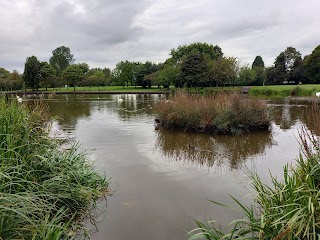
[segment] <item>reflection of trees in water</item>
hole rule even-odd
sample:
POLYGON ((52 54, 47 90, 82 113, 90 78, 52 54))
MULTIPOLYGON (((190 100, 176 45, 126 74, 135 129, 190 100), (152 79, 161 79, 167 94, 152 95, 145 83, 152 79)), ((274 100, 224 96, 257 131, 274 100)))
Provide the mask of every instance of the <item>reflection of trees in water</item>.
POLYGON ((157 133, 156 149, 159 149, 163 155, 168 158, 190 164, 203 165, 209 167, 226 165, 232 169, 236 169, 247 159, 252 156, 263 153, 266 149, 272 145, 272 135, 269 131, 256 132, 242 136, 211 136, 206 134, 186 132, 171 131, 164 129, 160 129, 157 133))
POLYGON ((114 95, 113 98, 117 103, 118 108, 116 110, 118 114, 122 120, 128 120, 134 117, 136 117, 140 115, 145 114, 149 115, 154 113, 153 108, 153 104, 161 99, 165 97, 165 95, 161 94, 120 94, 118 95, 114 95), (122 101, 118 101, 118 99, 122 99, 122 101))
POLYGON ((88 101, 81 101, 81 97, 80 99, 79 96, 73 95, 65 95, 61 96, 55 96, 53 100, 49 101, 48 102, 49 107, 51 115, 55 118, 64 131, 74 130, 75 127, 79 118, 84 117, 89 117, 90 115, 90 102, 88 101))
POLYGON ((140 117, 145 114, 149 115, 154 113, 152 108, 154 101, 155 103, 166 96, 163 94, 96 94, 93 95, 89 94, 79 95, 68 94, 64 95, 55 95, 48 103, 50 108, 50 112, 52 116, 57 118, 58 124, 62 126, 63 130, 72 132, 74 130, 79 118, 88 117, 95 111, 100 111, 102 110, 111 111, 119 115, 120 119, 124 121, 128 120, 132 118, 140 117))
POLYGON ((280 100, 272 101, 270 107, 272 114, 272 118, 275 122, 275 124, 280 126, 281 129, 289 129, 293 126, 298 122, 301 122, 308 125, 307 120, 307 111, 311 108, 312 102, 311 100, 288 99, 283 100, 283 99, 280 100))

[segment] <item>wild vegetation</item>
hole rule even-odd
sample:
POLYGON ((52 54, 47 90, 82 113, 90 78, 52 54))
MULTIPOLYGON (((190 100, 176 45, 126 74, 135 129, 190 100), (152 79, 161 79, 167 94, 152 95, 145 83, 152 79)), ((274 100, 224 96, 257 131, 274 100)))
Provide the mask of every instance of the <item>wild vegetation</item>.
POLYGON ((86 231, 81 222, 85 219, 90 217, 95 206, 95 202, 107 193, 108 180, 96 173, 84 153, 78 153, 76 144, 72 144, 69 150, 63 150, 59 141, 49 137, 47 129, 48 114, 44 105, 36 103, 31 106, 26 106, 15 102, 7 103, 0 99, 0 239, 74 239, 85 235, 86 231))
POLYGON ((232 229, 229 233, 222 232, 220 228, 216 226, 214 220, 207 223, 197 222, 198 228, 192 231, 190 239, 274 239, 281 240, 308 239, 312 240, 319 239, 320 235, 320 228, 319 224, 320 220, 319 192, 320 182, 320 166, 319 162, 320 158, 319 138, 315 134, 320 134, 320 123, 319 125, 320 113, 319 106, 315 105, 312 112, 309 115, 311 121, 315 120, 316 132, 310 133, 305 127, 300 134, 300 140, 303 154, 299 156, 294 167, 288 164, 283 167, 283 180, 279 180, 274 176, 271 175, 272 182, 271 186, 262 182, 258 175, 247 170, 247 174, 251 180, 251 185, 253 189, 253 202, 251 206, 243 206, 240 201, 234 198, 235 202, 238 204, 244 215, 243 218, 232 221, 230 225, 232 229))
POLYGON ((268 129, 269 125, 269 118, 266 104, 263 101, 257 100, 252 101, 244 98, 240 95, 236 94, 220 94, 209 97, 202 97, 198 95, 193 95, 181 94, 177 93, 171 100, 160 102, 155 108, 157 112, 157 118, 161 125, 166 128, 174 128, 186 130, 215 133, 224 133, 239 134, 253 130, 260 129, 268 129))

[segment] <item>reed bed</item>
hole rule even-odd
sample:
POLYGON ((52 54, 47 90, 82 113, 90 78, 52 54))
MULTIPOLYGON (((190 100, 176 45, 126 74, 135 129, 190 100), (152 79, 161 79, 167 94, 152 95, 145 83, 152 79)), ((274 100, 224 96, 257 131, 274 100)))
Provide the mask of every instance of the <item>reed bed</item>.
POLYGON ((72 144, 70 151, 62 150, 61 145, 58 141, 49 137, 45 121, 49 119, 45 105, 36 103, 28 106, 14 102, 8 104, 0 99, 0 239, 42 239, 78 239, 86 237, 86 230, 82 223, 83 219, 90 218, 97 200, 107 193, 108 179, 95 172, 86 155, 77 151, 78 144, 72 144))
POLYGON ((215 96, 206 97, 202 97, 198 95, 176 94, 171 100, 163 101, 156 105, 155 108, 157 112, 157 120, 163 127, 171 129, 179 129, 189 131, 193 131, 215 133, 223 133, 240 134, 254 130, 263 129, 268 129, 270 122, 266 104, 262 101, 257 99, 253 101, 238 94, 219 94, 215 96))
MULTIPOLYGON (((251 185, 254 191, 253 195, 254 197, 253 204, 248 207, 241 204, 239 200, 234 199, 244 214, 244 218, 235 220, 230 225, 232 228, 229 233, 222 232, 220 228, 216 226, 214 220, 207 223, 197 222, 198 228, 192 231, 190 239, 254 239, 295 240, 304 239, 313 240, 320 239, 320 169, 320 158, 319 137, 304 128, 300 133, 300 141, 302 148, 302 153, 297 160, 296 166, 291 168, 289 164, 283 167, 283 175, 284 179, 281 182, 271 175, 272 185, 270 186, 263 183, 257 174, 247 171, 247 173, 251 180, 251 185)), ((310 119, 320 119, 320 114, 319 107, 315 106, 310 116, 310 119)), ((319 124, 316 132, 320 132, 320 126, 319 124)))

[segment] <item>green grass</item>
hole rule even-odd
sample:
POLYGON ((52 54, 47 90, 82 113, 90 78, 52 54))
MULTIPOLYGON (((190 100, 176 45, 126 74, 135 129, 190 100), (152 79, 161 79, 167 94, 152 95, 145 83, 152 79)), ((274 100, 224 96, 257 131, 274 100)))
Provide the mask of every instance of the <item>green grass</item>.
MULTIPOLYGON (((320 169, 320 143, 318 137, 303 129, 300 135, 300 141, 304 155, 300 155, 294 168, 287 164, 283 169, 283 180, 278 180, 271 175, 272 182, 271 186, 264 184, 256 173, 245 171, 251 180, 251 185, 254 191, 253 196, 254 197, 252 205, 247 207, 241 204, 239 200, 232 198, 238 204, 245 217, 235 220, 230 223, 231 231, 227 233, 223 232, 213 220, 207 223, 197 222, 198 228, 190 232, 190 239, 261 239, 292 240, 306 239, 313 240, 320 239, 320 169)), ((311 119, 320 119, 320 114, 318 106, 311 114, 311 119)), ((320 133, 320 125, 318 125, 317 133, 320 133)), ((224 205, 214 202, 215 203, 224 206, 224 205)))
MULTIPOLYGON (((157 86, 153 86, 150 88, 143 88, 139 86, 136 87, 132 86, 127 87, 119 86, 103 86, 99 87, 97 86, 94 86, 90 87, 76 87, 76 91, 110 91, 127 92, 125 91, 132 92, 145 92, 162 91, 166 91, 168 89, 163 89, 163 88, 160 90, 157 86)), ((73 87, 68 87, 68 89, 63 87, 59 88, 48 88, 48 91, 61 91, 72 92, 74 91, 73 87)), ((45 91, 44 87, 38 90, 41 91, 45 91)))
POLYGON ((257 100, 251 101, 238 94, 217 94, 213 96, 206 97, 202 97, 198 95, 188 95, 184 93, 178 93, 169 101, 163 101, 156 105, 155 109, 157 113, 157 117, 163 127, 171 129, 176 129, 214 133, 224 133, 239 134, 253 130, 264 129, 268 129, 269 123, 269 118, 266 105, 263 101, 257 100))
POLYGON ((257 95, 276 96, 276 95, 283 96, 315 96, 315 92, 320 92, 320 84, 307 84, 305 85, 280 85, 260 86, 254 86, 250 88, 249 93, 251 95, 257 95))
POLYGON ((87 233, 82 223, 83 219, 90 218, 94 210, 96 201, 106 193, 108 182, 104 177, 95 172, 86 155, 77 151, 77 145, 73 144, 68 151, 62 149, 59 141, 48 137, 47 126, 48 115, 43 104, 36 103, 31 106, 26 106, 13 102, 8 104, 0 99, 0 239, 73 239, 77 236, 83 236, 87 233))

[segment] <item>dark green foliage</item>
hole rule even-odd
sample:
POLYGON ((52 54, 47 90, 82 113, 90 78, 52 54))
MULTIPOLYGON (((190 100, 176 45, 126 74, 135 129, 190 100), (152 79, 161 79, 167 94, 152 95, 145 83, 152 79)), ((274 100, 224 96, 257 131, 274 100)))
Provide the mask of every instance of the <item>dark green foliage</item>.
POLYGON ((192 53, 182 62, 181 66, 181 70, 180 77, 183 81, 183 82, 187 84, 187 87, 198 87, 205 86, 207 81, 208 81, 208 72, 207 61, 202 53, 192 53))
POLYGON ((47 87, 50 86, 52 87, 54 85, 53 82, 55 75, 55 71, 51 65, 50 65, 46 62, 42 62, 41 64, 41 68, 39 72, 40 82, 41 86, 46 88, 47 91, 47 87))
POLYGON ((224 57, 211 61, 208 62, 209 79, 208 86, 223 86, 227 84, 233 85, 235 82, 237 76, 238 68, 238 62, 236 58, 232 57, 224 57))
POLYGON ((137 74, 140 63, 136 62, 130 62, 126 60, 127 61, 122 61, 118 63, 117 63, 116 67, 112 72, 112 80, 116 85, 125 86, 125 84, 128 88, 130 82, 131 85, 135 85, 136 83, 137 74))
MULTIPOLYGON (((22 75, 20 74, 15 70, 14 71, 10 73, 9 71, 4 70, 3 75, 4 77, 0 77, 0 89, 3 90, 7 91, 10 90, 18 90, 22 89, 23 83, 22 75)), ((1 72, 1 68, 0 70, 1 72)))
POLYGON ((312 54, 307 57, 305 61, 305 67, 307 76, 311 79, 312 82, 316 83, 320 83, 320 45, 319 45, 313 50, 312 54))
POLYGON ((38 90, 39 87, 40 75, 41 64, 35 56, 30 56, 32 57, 27 57, 25 64, 23 76, 23 79, 27 87, 29 87, 33 89, 38 90))
POLYGON ((240 86, 247 85, 252 85, 256 80, 257 74, 256 76, 256 71, 248 66, 244 66, 240 69, 239 74, 239 75, 237 79, 238 83, 240 86))
POLYGON ((292 74, 295 69, 295 75, 298 76, 297 72, 302 69, 298 68, 299 64, 295 62, 301 62, 301 54, 296 49, 292 47, 288 47, 285 51, 280 53, 277 57, 274 64, 275 64, 273 71, 271 75, 271 78, 267 78, 270 83, 280 84, 285 83, 289 83, 294 82, 294 79, 292 79, 292 74))
POLYGON ((252 68, 260 67, 264 68, 265 64, 264 66, 264 62, 261 56, 256 56, 256 57, 253 63, 252 64, 252 68))
POLYGON ((177 49, 172 49, 170 54, 172 63, 180 63, 182 62, 184 58, 188 57, 190 54, 194 54, 198 53, 202 54, 207 58, 211 60, 214 60, 223 57, 223 53, 221 48, 218 46, 213 46, 212 44, 202 43, 197 42, 192 44, 179 46, 177 49))
POLYGON ((74 63, 75 60, 72 55, 69 47, 61 46, 52 51, 53 56, 51 57, 49 61, 50 65, 54 68, 58 76, 61 76, 63 71, 70 65, 74 63))
POLYGON ((0 68, 0 78, 7 78, 10 72, 3 68, 0 68))
POLYGON ((161 69, 161 66, 157 64, 150 62, 149 63, 148 61, 143 64, 139 64, 135 76, 136 85, 141 86, 144 88, 151 88, 152 84, 152 80, 149 75, 161 69))
POLYGON ((82 80, 83 76, 83 70, 80 65, 74 64, 76 65, 71 65, 63 72, 63 76, 66 81, 69 85, 74 87, 74 92, 75 90, 75 86, 82 80))

